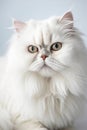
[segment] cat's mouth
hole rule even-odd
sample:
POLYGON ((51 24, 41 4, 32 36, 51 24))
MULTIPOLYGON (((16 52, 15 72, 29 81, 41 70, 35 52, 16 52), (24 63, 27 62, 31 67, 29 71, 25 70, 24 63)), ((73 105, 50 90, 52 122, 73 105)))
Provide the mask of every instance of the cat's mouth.
POLYGON ((41 68, 41 70, 44 69, 53 69, 45 63, 44 64, 41 68))
POLYGON ((45 63, 41 68, 41 69, 46 68, 48 67, 45 63))
POLYGON ((43 76, 47 77, 51 77, 55 72, 50 66, 45 63, 44 63, 42 67, 40 68, 39 73, 43 76))
POLYGON ((54 63, 53 62, 55 61, 50 62, 52 61, 48 59, 49 60, 41 61, 43 60, 38 60, 36 61, 32 64, 31 65, 29 68, 30 71, 37 72, 43 76, 47 77, 51 77, 54 73, 55 75, 56 70, 55 72, 55 68, 53 68, 54 63), (53 64, 52 65, 52 63, 53 63, 53 64))

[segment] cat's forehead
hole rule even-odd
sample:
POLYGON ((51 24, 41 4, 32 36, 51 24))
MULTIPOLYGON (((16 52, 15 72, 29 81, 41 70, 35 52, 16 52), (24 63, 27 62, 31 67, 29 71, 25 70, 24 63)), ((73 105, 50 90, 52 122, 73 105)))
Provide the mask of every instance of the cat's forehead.
POLYGON ((53 18, 50 18, 50 19, 38 21, 34 20, 29 21, 27 24, 28 24, 28 28, 31 36, 31 39, 34 40, 35 43, 38 44, 43 44, 47 45, 51 43, 53 36, 54 35, 55 35, 57 31, 57 26, 56 28, 57 24, 57 20, 53 18))
POLYGON ((40 21, 36 20, 31 20, 27 22, 27 25, 35 28, 36 30, 36 28, 45 30, 49 28, 51 29, 52 28, 53 29, 58 23, 58 18, 56 17, 52 17, 44 20, 38 20, 40 21))

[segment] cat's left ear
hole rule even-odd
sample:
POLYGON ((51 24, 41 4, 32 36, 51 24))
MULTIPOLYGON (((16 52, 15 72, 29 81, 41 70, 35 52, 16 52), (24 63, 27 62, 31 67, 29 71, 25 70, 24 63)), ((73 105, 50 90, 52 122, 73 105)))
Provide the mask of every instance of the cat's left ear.
POLYGON ((61 18, 61 20, 66 20, 73 21, 73 16, 71 11, 69 11, 65 13, 61 18))
POLYGON ((26 23, 16 20, 14 20, 13 23, 14 27, 17 33, 18 32, 19 33, 20 32, 26 27, 26 23))
POLYGON ((67 20, 69 21, 70 28, 74 27, 73 26, 73 21, 74 21, 72 12, 70 11, 66 12, 60 19, 60 21, 67 20))

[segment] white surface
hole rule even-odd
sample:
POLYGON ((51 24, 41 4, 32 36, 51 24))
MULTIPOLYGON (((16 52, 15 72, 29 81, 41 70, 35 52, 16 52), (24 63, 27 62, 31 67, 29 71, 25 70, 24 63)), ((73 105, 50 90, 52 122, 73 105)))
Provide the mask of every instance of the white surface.
MULTIPOLYGON (((85 35, 84 40, 85 38, 85 44, 87 41, 87 37, 86 39, 87 31, 87 0, 42 0, 44 1, 40 0, 0 0, 0 54, 3 54, 5 52, 6 48, 7 47, 6 42, 9 38, 12 32, 6 29, 7 27, 11 26, 11 18, 14 17, 20 20, 24 20, 22 21, 29 20, 31 18, 39 19, 43 19, 49 17, 53 15, 58 15, 62 14, 68 10, 71 9, 74 15, 75 23, 75 24, 85 35)), ((76 128, 73 129, 76 130, 87 130, 87 111, 86 109, 84 114, 78 121, 76 128)))

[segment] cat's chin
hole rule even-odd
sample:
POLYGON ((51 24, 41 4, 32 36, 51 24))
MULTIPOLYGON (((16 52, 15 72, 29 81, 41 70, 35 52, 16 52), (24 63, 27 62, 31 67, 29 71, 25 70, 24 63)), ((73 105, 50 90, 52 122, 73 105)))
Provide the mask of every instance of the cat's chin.
POLYGON ((45 65, 40 69, 40 71, 38 72, 41 76, 46 77, 52 77, 55 73, 56 72, 49 67, 45 65))

